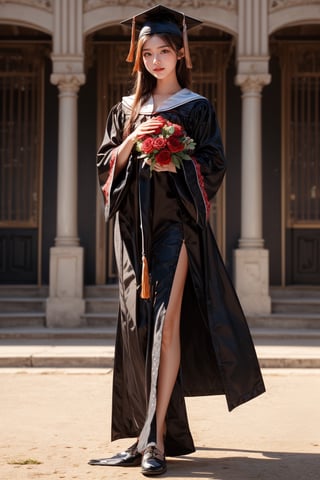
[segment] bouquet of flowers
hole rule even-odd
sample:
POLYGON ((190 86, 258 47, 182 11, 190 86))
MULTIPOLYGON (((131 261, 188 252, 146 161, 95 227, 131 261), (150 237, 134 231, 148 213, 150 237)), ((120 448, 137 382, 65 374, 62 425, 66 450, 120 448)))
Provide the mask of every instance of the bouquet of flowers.
POLYGON ((194 140, 187 136, 182 126, 171 122, 159 116, 155 118, 162 123, 153 135, 146 135, 138 139, 136 143, 136 150, 142 154, 141 157, 150 160, 150 176, 156 164, 158 164, 162 166, 167 165, 172 161, 176 168, 180 168, 183 160, 191 160, 190 154, 194 149, 196 144, 195 144, 194 140))

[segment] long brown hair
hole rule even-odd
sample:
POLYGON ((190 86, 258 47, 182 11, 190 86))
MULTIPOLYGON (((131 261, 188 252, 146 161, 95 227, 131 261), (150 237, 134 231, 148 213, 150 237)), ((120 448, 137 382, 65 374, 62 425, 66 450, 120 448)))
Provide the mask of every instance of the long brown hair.
MULTIPOLYGON (((129 134, 138 115, 141 107, 151 95, 155 88, 157 83, 157 79, 147 71, 144 65, 142 52, 144 44, 152 35, 143 35, 138 41, 136 51, 135 61, 133 69, 133 73, 136 75, 133 90, 134 99, 132 107, 132 111, 125 129, 126 133, 129 134)), ((176 68, 176 73, 178 82, 181 88, 190 88, 191 82, 191 74, 190 69, 187 69, 184 56, 177 61, 176 68)), ((178 53, 183 46, 182 36, 167 34, 156 34, 174 50, 178 53)))

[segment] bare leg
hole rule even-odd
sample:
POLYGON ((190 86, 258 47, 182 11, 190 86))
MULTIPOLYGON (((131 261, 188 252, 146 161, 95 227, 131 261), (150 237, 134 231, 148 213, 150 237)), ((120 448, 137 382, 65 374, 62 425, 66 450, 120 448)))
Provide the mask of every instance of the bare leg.
POLYGON ((188 261, 186 248, 183 242, 180 253, 174 278, 167 310, 164 323, 162 338, 160 362, 158 377, 157 404, 156 416, 157 426, 157 446, 159 450, 164 451, 164 439, 165 419, 167 410, 180 365, 180 318, 183 293, 185 283, 188 269, 188 261))

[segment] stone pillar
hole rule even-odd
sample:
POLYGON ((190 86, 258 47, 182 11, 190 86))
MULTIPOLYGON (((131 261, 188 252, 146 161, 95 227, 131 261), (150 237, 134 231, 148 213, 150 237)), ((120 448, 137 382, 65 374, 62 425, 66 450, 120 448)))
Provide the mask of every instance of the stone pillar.
POLYGON ((47 301, 47 326, 68 328, 82 325, 84 321, 82 317, 85 307, 83 296, 83 288, 84 252, 78 237, 77 178, 78 169, 77 152, 77 99, 79 88, 85 82, 84 67, 83 16, 83 0, 56 0, 52 2, 53 14, 53 50, 51 55, 53 71, 50 82, 58 86, 59 94, 58 163, 57 208, 57 222, 55 243, 50 252, 50 274, 49 297, 47 301))
POLYGON ((59 125, 58 148, 58 175, 57 198, 57 235, 55 239, 55 244, 50 250, 50 274, 49 297, 47 301, 47 327, 74 327, 83 325, 81 317, 85 308, 83 296, 83 273, 84 253, 79 241, 77 225, 77 174, 78 170, 77 159, 77 96, 80 85, 86 80, 83 74, 52 74, 51 79, 52 83, 57 85, 59 90, 59 125))
POLYGON ((234 250, 234 268, 235 272, 234 281, 239 298, 246 315, 267 314, 271 313, 271 300, 269 294, 269 252, 265 249, 262 231, 262 156, 261 133, 261 93, 263 86, 270 82, 270 75, 264 74, 252 75, 238 74, 235 81, 242 89, 242 132, 241 169, 241 237, 239 241, 239 249, 234 250))

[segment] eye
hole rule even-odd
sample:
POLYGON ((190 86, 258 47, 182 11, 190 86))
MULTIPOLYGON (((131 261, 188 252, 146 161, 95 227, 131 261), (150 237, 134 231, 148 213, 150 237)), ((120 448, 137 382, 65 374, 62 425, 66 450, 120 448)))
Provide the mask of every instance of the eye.
POLYGON ((166 54, 170 53, 170 49, 169 48, 165 48, 161 50, 161 53, 166 54))
POLYGON ((143 54, 143 58, 145 58, 150 57, 151 53, 149 52, 144 52, 143 54))

